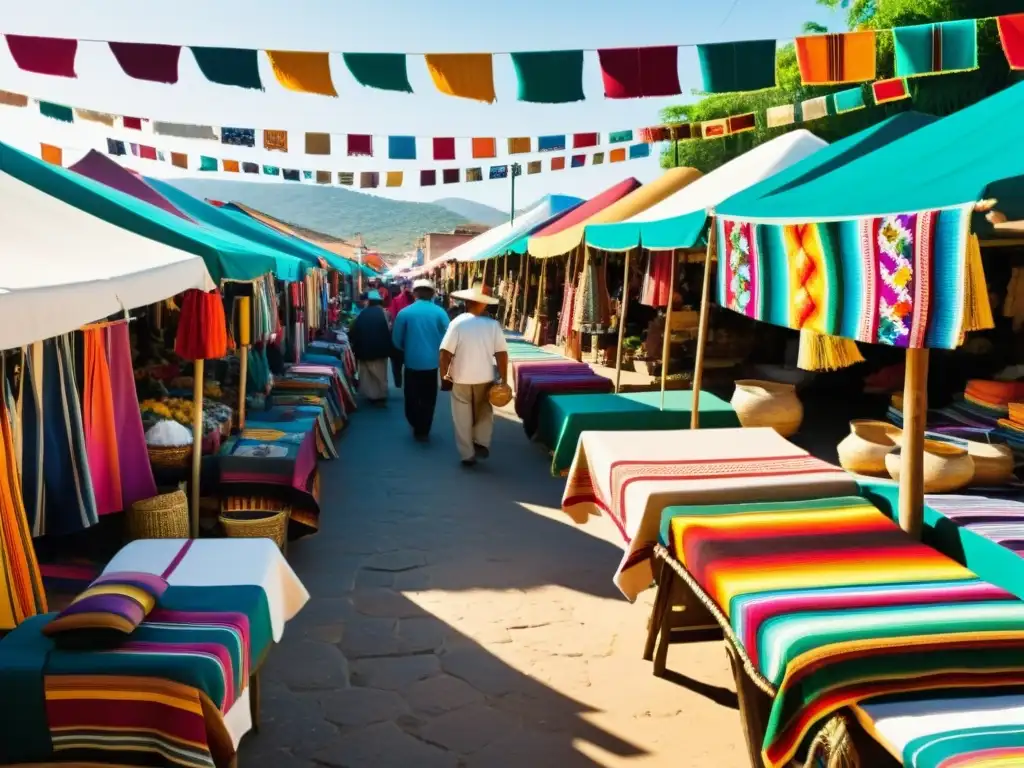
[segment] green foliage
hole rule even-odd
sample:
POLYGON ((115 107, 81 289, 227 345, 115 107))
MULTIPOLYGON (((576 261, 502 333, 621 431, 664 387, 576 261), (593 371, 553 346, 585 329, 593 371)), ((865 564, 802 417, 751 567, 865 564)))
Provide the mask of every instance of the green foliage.
MULTIPOLYGON (((1002 89, 1015 79, 1008 66, 999 41, 995 21, 986 21, 979 24, 979 70, 972 72, 917 78, 910 81, 912 99, 880 106, 873 105, 868 83, 864 85, 867 109, 821 119, 807 124, 771 129, 767 127, 765 113, 769 107, 791 104, 853 87, 849 85, 808 87, 801 84, 794 45, 790 44, 778 49, 776 87, 759 92, 709 95, 692 104, 670 107, 662 111, 661 118, 665 123, 687 121, 694 123, 752 112, 756 114, 758 126, 755 131, 710 141, 694 140, 679 142, 677 149, 668 143, 661 156, 662 167, 691 166, 706 173, 757 145, 797 127, 806 127, 826 141, 834 142, 898 112, 910 109, 942 116, 958 110, 1002 89)), ((1021 11, 1021 0, 818 0, 819 4, 834 9, 846 8, 848 25, 852 28, 890 29, 894 27, 966 18, 983 18, 1021 11)), ((878 80, 894 76, 893 36, 889 31, 879 33, 877 45, 878 80)), ((818 26, 810 23, 805 28, 812 29, 818 26)))

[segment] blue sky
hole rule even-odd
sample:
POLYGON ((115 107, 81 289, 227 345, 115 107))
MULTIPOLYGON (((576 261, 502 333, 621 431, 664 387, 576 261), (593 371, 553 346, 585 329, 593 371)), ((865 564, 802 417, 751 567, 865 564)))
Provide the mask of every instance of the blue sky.
MULTIPOLYGON (((845 28, 842 17, 817 6, 814 0, 670 0, 662 4, 626 3, 619 0, 176 0, 169 2, 128 0, 40 0, 16 3, 4 10, 2 32, 94 39, 304 50, 410 52, 493 52, 676 44, 764 38, 791 39, 809 19, 837 30, 845 28)), ((618 130, 656 123, 659 110, 682 99, 604 100, 596 54, 587 53, 584 74, 587 101, 564 105, 534 105, 515 102, 515 77, 508 56, 495 57, 496 104, 488 105, 437 94, 420 57, 408 61, 414 95, 376 92, 355 84, 338 56, 331 61, 339 99, 288 92, 281 89, 263 60, 264 93, 212 85, 204 79, 188 52, 182 52, 179 84, 163 85, 133 81, 123 74, 105 45, 83 42, 78 53, 78 79, 68 81, 18 71, 5 46, 0 46, 0 87, 65 104, 177 122, 354 133, 468 137, 459 144, 459 167, 480 164, 469 159, 468 136, 508 136, 618 130)), ((588 197, 632 174, 644 182, 658 175, 657 157, 645 160, 524 177, 517 181, 517 205, 552 192, 588 197)), ((378 139, 374 159, 349 159, 336 137, 333 158, 307 158, 299 151, 284 155, 251 149, 236 152, 214 145, 209 154, 310 169, 349 170, 414 170, 436 166, 422 141, 418 161, 387 161, 385 140, 378 139)), ((100 127, 63 125, 21 110, 1 108, 0 138, 30 149, 41 140, 76 150, 101 145, 107 136, 129 136, 100 127)), ((401 188, 380 192, 396 198, 423 201, 456 195, 508 209, 508 183, 500 181, 420 188, 417 177, 401 188)), ((680 79, 685 94, 701 86, 695 48, 680 50, 680 79)), ((157 137, 151 144, 198 155, 210 144, 157 137)), ((175 172, 162 164, 139 161, 140 170, 175 172)))

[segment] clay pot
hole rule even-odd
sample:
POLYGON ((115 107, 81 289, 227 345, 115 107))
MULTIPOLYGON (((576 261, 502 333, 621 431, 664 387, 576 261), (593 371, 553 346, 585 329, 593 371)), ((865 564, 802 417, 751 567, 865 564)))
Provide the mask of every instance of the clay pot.
MULTIPOLYGON (((951 443, 926 439, 924 443, 924 459, 923 476, 925 493, 949 493, 964 488, 971 482, 975 472, 974 462, 966 448, 951 443)), ((885 456, 886 469, 893 480, 899 481, 901 466, 901 448, 897 447, 885 456)))
POLYGON ((743 427, 772 427, 783 437, 789 437, 798 431, 803 417, 803 407, 797 395, 795 385, 751 379, 735 381, 736 388, 730 403, 743 427))
POLYGON ((967 450, 974 463, 974 475, 970 485, 979 486, 1003 485, 1014 478, 1014 456, 1012 450, 1006 444, 992 444, 975 441, 967 441, 967 450))
POLYGON ((837 450, 840 465, 849 472, 872 476, 888 476, 886 465, 886 456, 899 444, 900 430, 890 423, 865 419, 850 421, 850 433, 839 443, 837 450))

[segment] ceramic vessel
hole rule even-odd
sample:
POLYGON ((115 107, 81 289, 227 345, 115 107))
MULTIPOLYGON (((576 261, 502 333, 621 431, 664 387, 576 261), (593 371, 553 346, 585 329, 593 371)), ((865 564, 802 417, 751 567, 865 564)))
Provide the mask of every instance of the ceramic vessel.
POLYGON ((850 424, 850 433, 839 443, 837 450, 840 465, 849 472, 872 476, 887 476, 886 457, 899 444, 900 430, 890 423, 873 420, 852 420, 850 424))
MULTIPOLYGON (((975 472, 974 462, 966 448, 950 443, 925 439, 924 444, 924 457, 923 476, 925 493, 948 493, 962 489, 971 482, 975 472)), ((896 481, 900 481, 901 459, 901 448, 897 447, 886 455, 885 462, 888 473, 896 481)))
POLYGON ((736 388, 730 403, 743 427, 773 427, 782 437, 789 437, 798 431, 803 417, 803 407, 797 395, 795 385, 751 379, 735 381, 736 388))
POLYGON ((967 450, 974 463, 974 475, 970 485, 979 486, 1003 485, 1013 479, 1014 473, 1014 458, 1012 450, 1006 444, 992 444, 975 441, 967 441, 967 450))

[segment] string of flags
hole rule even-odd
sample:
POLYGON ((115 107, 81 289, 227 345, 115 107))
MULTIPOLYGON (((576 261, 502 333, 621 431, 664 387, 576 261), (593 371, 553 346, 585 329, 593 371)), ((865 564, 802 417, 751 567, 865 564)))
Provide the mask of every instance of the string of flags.
MULTIPOLYGON (((367 189, 382 187, 402 187, 408 179, 418 179, 420 186, 507 179, 511 176, 534 175, 547 170, 551 172, 627 161, 650 157, 650 144, 640 143, 605 151, 551 156, 548 161, 534 160, 521 164, 517 163, 460 168, 426 169, 410 172, 400 170, 374 171, 349 171, 309 170, 171 151, 164 151, 153 146, 107 138, 106 154, 117 157, 130 155, 142 159, 166 163, 183 170, 211 173, 247 174, 278 178, 284 181, 346 186, 367 189)), ((40 143, 40 158, 53 164, 63 166, 65 148, 46 143, 40 143)))
MULTIPOLYGON (((680 48, 696 48, 705 93, 755 91, 776 86, 777 39, 702 44, 596 49, 605 99, 679 96, 678 57, 680 48)), ((206 80, 216 84, 258 90, 266 88, 260 70, 260 54, 265 56, 278 83, 288 91, 337 97, 330 52, 270 50, 104 41, 124 73, 133 79, 168 84, 179 83, 182 50, 187 47, 206 80)), ((978 68, 978 24, 986 17, 893 28, 895 77, 904 78, 971 70, 978 68)), ((882 30, 861 30, 850 32, 798 36, 795 43, 802 82, 806 85, 831 85, 869 82, 876 79, 876 40, 882 30)), ((517 101, 559 105, 583 100, 584 50, 508 52, 517 77, 517 101)), ((492 53, 422 53, 435 88, 443 94, 489 103, 496 101, 492 53)), ((78 39, 4 34, 13 59, 21 70, 54 77, 77 78, 78 39)), ((406 53, 339 53, 351 77, 363 87, 412 94, 406 53)), ((995 17, 1007 59, 1013 69, 1024 69, 1024 14, 995 17)))

